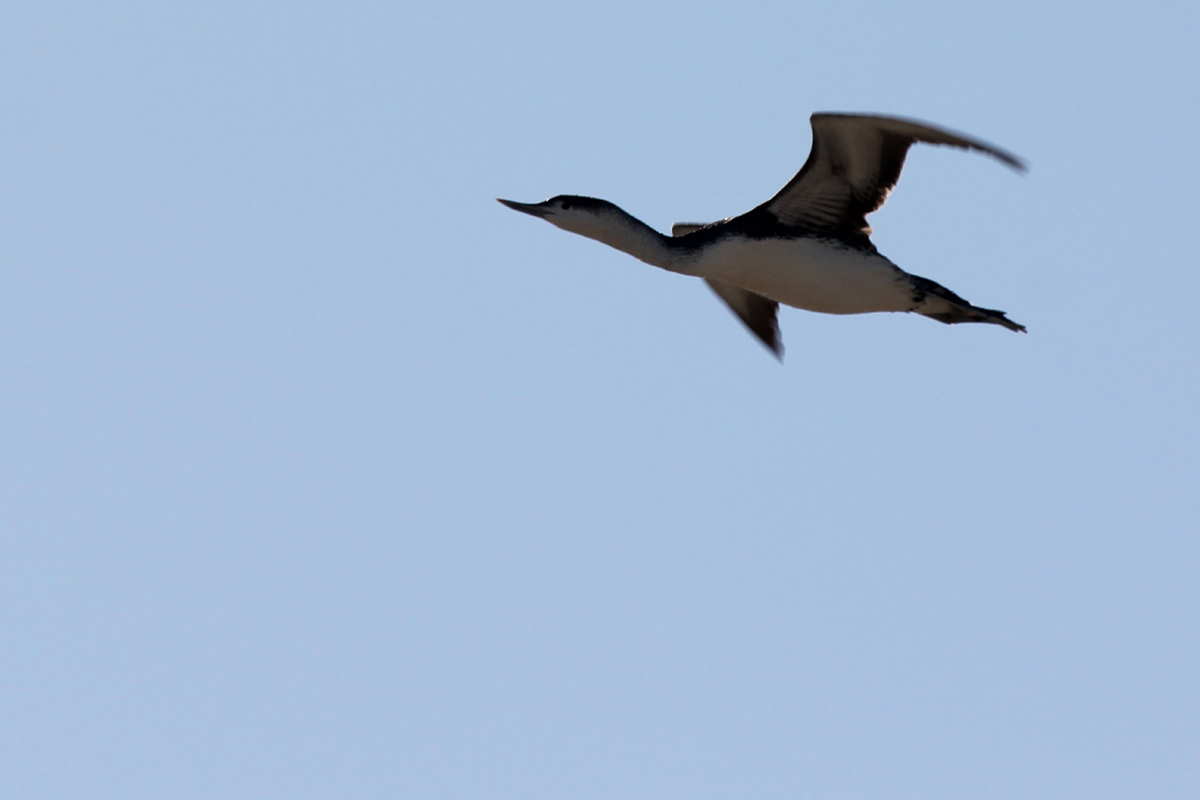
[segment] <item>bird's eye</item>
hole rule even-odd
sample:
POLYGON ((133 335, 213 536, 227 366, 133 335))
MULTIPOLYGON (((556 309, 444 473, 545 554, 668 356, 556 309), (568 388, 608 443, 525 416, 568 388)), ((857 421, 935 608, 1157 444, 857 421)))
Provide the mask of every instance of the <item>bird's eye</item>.
POLYGON ((561 208, 564 210, 569 210, 571 206, 569 202, 565 201, 564 200, 561 204, 561 208))

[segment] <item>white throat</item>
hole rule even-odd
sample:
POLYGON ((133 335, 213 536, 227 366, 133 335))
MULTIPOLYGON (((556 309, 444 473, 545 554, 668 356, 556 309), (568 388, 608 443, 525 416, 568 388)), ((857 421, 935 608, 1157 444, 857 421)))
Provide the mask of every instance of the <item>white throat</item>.
POLYGON ((549 220, 555 225, 571 232, 594 239, 654 266, 672 271, 683 272, 681 260, 667 244, 669 238, 658 232, 639 220, 623 211, 615 208, 602 214, 596 215, 589 214, 549 220))

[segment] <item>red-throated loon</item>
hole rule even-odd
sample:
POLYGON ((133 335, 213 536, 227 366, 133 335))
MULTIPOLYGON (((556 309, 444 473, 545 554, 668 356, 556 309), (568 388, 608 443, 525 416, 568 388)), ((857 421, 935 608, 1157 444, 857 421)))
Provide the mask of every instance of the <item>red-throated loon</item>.
POLYGON ((674 272, 703 278, 716 293, 778 358, 783 350, 777 321, 778 303, 823 313, 850 314, 884 311, 916 312, 944 323, 986 322, 1024 333, 1025 327, 1008 319, 1003 312, 977 307, 934 281, 906 273, 875 250, 865 216, 879 209, 898 180, 909 147, 918 141, 986 152, 1018 171, 1026 168, 1020 159, 1000 149, 968 137, 911 120, 881 116, 821 113, 812 115, 813 140, 810 155, 798 174, 770 200, 745 214, 709 224, 677 223, 669 238, 605 200, 563 194, 537 204, 498 200, 512 209, 543 218, 561 228, 602 242, 652 265, 674 272))

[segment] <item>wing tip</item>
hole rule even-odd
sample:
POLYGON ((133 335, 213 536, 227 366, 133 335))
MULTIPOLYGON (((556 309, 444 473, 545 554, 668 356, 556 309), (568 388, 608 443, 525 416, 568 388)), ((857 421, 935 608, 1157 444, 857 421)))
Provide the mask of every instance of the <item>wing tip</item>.
POLYGON ((1029 170, 1028 162, 1020 157, 997 147, 989 145, 989 150, 985 151, 1005 164, 1017 172, 1023 174, 1027 173, 1029 170))
MULTIPOLYGON (((769 328, 758 330, 748 324, 746 325, 754 335, 774 356, 779 362, 783 364, 785 350, 780 329, 777 321, 777 317, 773 315, 771 319, 771 324, 769 328)), ((776 304, 775 311, 776 315, 778 308, 776 304)))

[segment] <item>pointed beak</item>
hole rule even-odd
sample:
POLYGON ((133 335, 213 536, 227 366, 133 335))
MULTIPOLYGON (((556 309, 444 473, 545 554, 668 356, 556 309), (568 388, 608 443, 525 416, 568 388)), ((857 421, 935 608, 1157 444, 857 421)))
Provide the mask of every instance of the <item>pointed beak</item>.
POLYGON ((517 211, 539 217, 546 217, 551 211, 539 204, 528 204, 497 198, 497 201, 510 208, 517 211))

